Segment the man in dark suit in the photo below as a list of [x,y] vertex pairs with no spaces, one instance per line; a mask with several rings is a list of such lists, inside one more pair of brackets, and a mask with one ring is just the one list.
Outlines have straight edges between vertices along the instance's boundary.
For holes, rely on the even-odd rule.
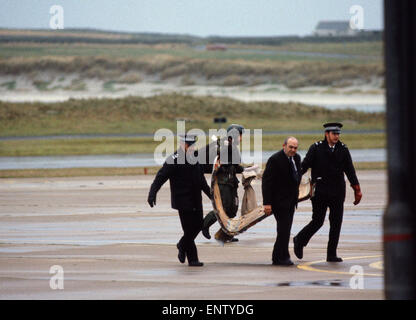
[[272,257],[273,265],[284,265],[288,266],[293,265],[288,249],[289,240],[294,213],[298,201],[299,187],[301,176],[300,157],[297,153],[298,143],[297,139],[293,137],[289,137],[284,142],[283,149],[273,155],[268,159],[262,180],[262,186],[263,202],[265,213],[269,214],[273,213],[277,222],[277,236],[273,251]]
[[201,266],[204,264],[199,261],[196,246],[194,240],[202,228],[203,220],[203,212],[201,190],[211,199],[210,188],[207,183],[204,175],[202,166],[198,162],[193,163],[192,157],[188,157],[193,151],[192,144],[196,141],[195,137],[186,136],[181,138],[181,147],[172,155],[167,158],[163,166],[158,172],[151,186],[148,197],[148,203],[152,208],[156,203],[156,194],[165,182],[169,179],[170,183],[171,197],[171,207],[178,210],[181,223],[184,234],[177,245],[179,251],[178,258],[181,263],[185,263],[185,256],[188,260],[189,266]]

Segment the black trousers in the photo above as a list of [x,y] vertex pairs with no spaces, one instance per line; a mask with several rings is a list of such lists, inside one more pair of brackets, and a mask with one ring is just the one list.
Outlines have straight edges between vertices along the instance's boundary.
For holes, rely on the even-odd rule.
[[272,206],[272,210],[276,220],[277,224],[277,235],[273,250],[272,257],[273,262],[283,261],[291,258],[290,256],[288,248],[291,230],[294,215],[295,207],[294,203],[291,207],[283,207],[281,208]]
[[184,233],[178,244],[179,247],[186,252],[188,262],[194,261],[198,261],[197,249],[194,241],[200,231],[201,231],[203,222],[203,215],[202,211],[198,210],[179,210],[179,215],[181,223],[182,228]]
[[324,223],[327,209],[329,208],[329,219],[330,223],[329,238],[327,250],[327,256],[336,256],[336,252],[339,240],[343,217],[344,203],[344,197],[337,197],[321,195],[317,194],[312,200],[312,206],[313,212],[312,217],[312,221],[301,230],[296,237],[300,245],[306,246],[313,235],[321,228]]

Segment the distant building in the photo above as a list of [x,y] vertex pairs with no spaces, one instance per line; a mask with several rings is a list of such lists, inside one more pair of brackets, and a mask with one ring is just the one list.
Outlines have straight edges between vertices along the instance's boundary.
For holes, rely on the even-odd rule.
[[357,31],[350,28],[350,22],[348,21],[320,21],[316,27],[314,33],[315,36],[353,36],[357,34]]

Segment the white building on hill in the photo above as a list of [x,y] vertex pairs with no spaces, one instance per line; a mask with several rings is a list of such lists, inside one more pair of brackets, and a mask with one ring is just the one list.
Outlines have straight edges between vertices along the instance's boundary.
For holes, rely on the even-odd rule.
[[314,35],[319,36],[353,36],[357,34],[357,31],[350,28],[350,22],[348,21],[320,21],[316,27],[314,33]]

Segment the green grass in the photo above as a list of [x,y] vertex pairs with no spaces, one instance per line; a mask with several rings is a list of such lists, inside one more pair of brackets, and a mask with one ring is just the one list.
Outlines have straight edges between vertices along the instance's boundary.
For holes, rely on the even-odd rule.
[[[0,156],[41,156],[64,155],[85,155],[118,154],[154,153],[156,147],[163,142],[158,141],[154,141],[153,137],[144,137],[142,138],[101,138],[79,139],[60,139],[42,140],[34,139],[32,140],[0,141]],[[386,145],[386,137],[382,132],[377,134],[342,134],[341,139],[350,149],[384,148]],[[284,139],[289,135],[264,135],[262,138],[262,150],[268,151],[281,150]],[[311,144],[323,138],[323,134],[306,135],[302,134],[298,135],[294,134],[299,141],[299,148],[302,150],[307,150]],[[197,147],[202,147],[209,142],[207,138],[198,142]],[[254,144],[253,139],[251,139],[250,146],[252,151]]]
[[299,103],[255,102],[247,103],[227,98],[203,97],[197,97],[175,94],[159,95],[147,98],[135,97],[129,97],[118,99],[90,99],[72,100],[56,103],[20,103],[0,102],[0,136],[27,136],[77,134],[115,134],[152,133],[161,128],[166,128],[176,132],[177,119],[186,119],[186,129],[199,128],[207,132],[211,128],[216,128],[213,123],[213,117],[227,117],[229,123],[240,123],[249,129],[260,128],[267,131],[284,130],[290,131],[315,130],[322,130],[322,123],[330,121],[342,121],[347,130],[378,129],[383,129],[385,122],[385,113],[372,114],[350,110],[329,110],[324,108],[307,106]]
[[[341,134],[340,139],[348,148],[353,149],[361,149],[384,148],[386,147],[386,137],[384,133],[377,133],[373,134]],[[280,150],[282,147],[284,139],[290,135],[264,135],[262,141],[262,149],[267,151],[272,150]],[[298,134],[294,133],[293,135],[298,139],[299,143],[299,150],[308,150],[311,144],[324,138],[324,134]]]
[[5,82],[0,85],[1,87],[5,87],[8,90],[14,90],[16,86],[16,81],[7,81],[9,82]]
[[156,142],[151,138],[93,138],[91,139],[74,139],[32,140],[0,141],[0,156],[41,156],[64,155],[82,155],[113,154],[146,153],[154,152],[155,147],[161,142]]
[[[357,55],[363,57],[354,62],[361,63],[367,60],[366,58],[382,58],[382,42],[319,43],[291,43],[278,46],[242,46],[232,45],[229,51],[208,51],[201,49],[197,49],[184,45],[127,45],[119,44],[115,45],[107,44],[50,44],[30,43],[8,44],[0,44],[0,58],[23,57],[34,57],[57,56],[65,57],[70,56],[84,57],[107,56],[122,58],[136,58],[159,55],[168,55],[181,58],[191,58],[215,60],[247,60],[256,61],[277,60],[286,61],[290,60],[305,61],[338,61],[347,60],[344,58],[331,58],[318,56],[282,54],[283,51],[347,54]],[[276,55],[265,53],[261,51],[271,52],[276,51]]]
[[[85,82],[79,79],[76,79],[72,80],[70,85],[68,85],[63,88],[64,90],[75,91],[85,91],[87,87],[86,86]],[[54,87],[57,88],[59,87]]]
[[54,169],[33,169],[11,170],[0,170],[0,178],[40,178],[63,177],[97,176],[116,176],[137,175],[150,174],[154,175],[161,167],[151,167],[147,168],[139,167],[130,167],[128,168],[76,168]]
[[[305,52],[332,53],[337,54],[359,55],[357,56],[367,57],[382,58],[383,48],[383,43],[380,41],[374,41],[368,42],[362,41],[364,42],[350,42],[338,43],[334,42],[330,43],[323,43],[297,42],[282,45],[275,47],[271,47],[279,50]],[[271,49],[268,46],[264,48]]]
[[33,85],[38,89],[36,90],[43,91],[47,91],[51,89],[49,88],[48,88],[51,83],[52,82],[48,81],[35,80],[34,82],[33,80]]
[[105,91],[112,92],[116,92],[121,91],[126,89],[124,88],[115,88],[114,85],[116,85],[118,82],[114,80],[111,80],[104,83],[103,84],[103,88]]

